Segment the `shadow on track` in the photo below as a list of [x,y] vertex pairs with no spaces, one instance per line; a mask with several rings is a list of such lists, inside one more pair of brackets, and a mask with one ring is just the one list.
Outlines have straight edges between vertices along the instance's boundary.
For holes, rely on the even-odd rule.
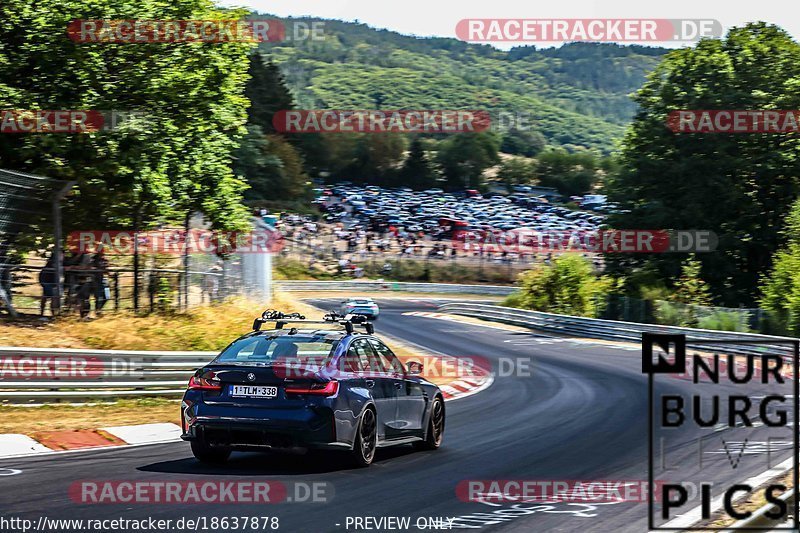
[[[344,454],[331,452],[320,452],[304,454],[234,452],[224,465],[209,465],[201,463],[192,457],[177,460],[160,462],[138,467],[138,471],[181,474],[214,475],[264,476],[275,475],[307,475],[352,470],[356,471],[367,470],[350,466]],[[373,466],[396,458],[419,453],[410,446],[396,446],[391,448],[378,449],[373,462]]]

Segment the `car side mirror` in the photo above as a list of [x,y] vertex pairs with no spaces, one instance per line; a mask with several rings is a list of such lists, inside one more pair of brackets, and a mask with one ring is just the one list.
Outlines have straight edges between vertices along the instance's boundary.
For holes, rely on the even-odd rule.
[[412,361],[407,364],[408,375],[418,375],[422,374],[423,368],[423,364],[416,361]]

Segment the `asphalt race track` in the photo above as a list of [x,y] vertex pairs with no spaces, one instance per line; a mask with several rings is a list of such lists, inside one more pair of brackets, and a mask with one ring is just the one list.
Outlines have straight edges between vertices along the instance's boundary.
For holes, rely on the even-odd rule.
[[[226,467],[205,467],[196,462],[185,442],[36,457],[0,460],[0,467],[22,470],[18,475],[0,476],[0,507],[3,515],[37,520],[42,514],[50,518],[172,518],[207,516],[278,516],[281,531],[298,532],[346,531],[347,517],[411,517],[412,527],[417,517],[456,517],[454,528],[535,532],[558,531],[647,532],[647,503],[633,502],[524,504],[465,502],[456,497],[456,485],[463,480],[647,480],[648,383],[641,371],[641,352],[633,348],[550,338],[540,335],[402,314],[411,311],[434,311],[436,306],[431,300],[378,300],[382,311],[376,330],[448,355],[467,356],[533,358],[532,376],[497,376],[491,387],[475,395],[448,403],[444,446],[436,452],[415,452],[409,447],[379,451],[376,462],[368,469],[345,469],[323,458],[235,453]],[[273,505],[77,504],[68,497],[69,486],[77,480],[207,480],[267,479],[285,482],[328,482],[335,495],[329,503],[282,503]],[[705,481],[733,484],[766,470],[766,458],[756,461],[749,455],[734,469],[720,442],[707,442],[702,476]],[[667,440],[665,449],[676,457],[697,456],[692,433],[684,433]],[[677,469],[655,476],[660,479],[698,478],[696,464],[684,460]],[[768,428],[755,429],[753,440],[767,441]],[[672,379],[662,390],[687,386],[680,379]],[[773,454],[773,464],[789,456],[789,451]],[[315,306],[334,308],[334,302],[314,301]]]

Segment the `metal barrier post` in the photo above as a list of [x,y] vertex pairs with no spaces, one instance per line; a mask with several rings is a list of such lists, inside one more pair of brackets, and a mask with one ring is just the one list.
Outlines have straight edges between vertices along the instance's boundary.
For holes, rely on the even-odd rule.
[[61,243],[62,237],[61,207],[60,203],[66,195],[75,185],[77,181],[71,181],[63,186],[53,198],[52,204],[54,233],[54,249],[55,287],[55,295],[51,304],[53,314],[55,315],[60,313],[63,292],[62,288],[63,266]]
[[119,276],[119,272],[115,272],[113,276],[114,282],[114,307],[115,311],[118,311],[120,306],[120,297]]

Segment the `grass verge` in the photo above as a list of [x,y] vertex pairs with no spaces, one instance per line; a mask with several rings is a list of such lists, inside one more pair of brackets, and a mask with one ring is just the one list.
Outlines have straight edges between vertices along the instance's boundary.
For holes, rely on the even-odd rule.
[[104,427],[165,422],[179,423],[179,401],[156,398],[126,400],[99,404],[71,405],[50,405],[30,407],[0,406],[0,433],[19,433],[29,435],[39,432],[49,431],[83,429],[93,429]]

